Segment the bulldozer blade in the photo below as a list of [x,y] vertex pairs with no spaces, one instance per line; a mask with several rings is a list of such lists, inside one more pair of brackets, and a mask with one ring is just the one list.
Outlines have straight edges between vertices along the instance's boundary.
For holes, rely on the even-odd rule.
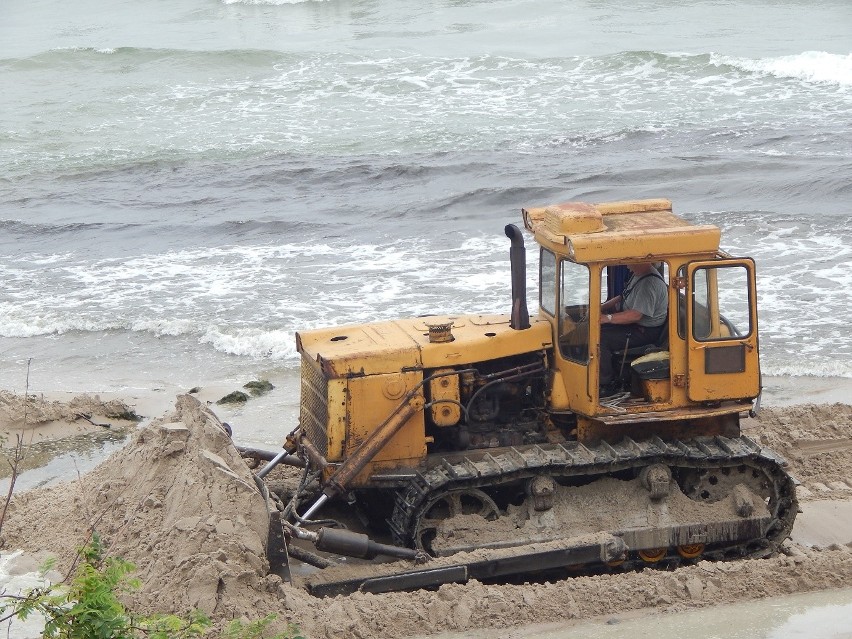
[[279,512],[275,510],[269,513],[269,529],[267,541],[267,558],[269,562],[270,572],[278,575],[286,582],[291,582],[291,577],[289,567],[289,558],[286,539],[284,535]]
[[598,536],[594,541],[546,548],[512,549],[511,553],[496,553],[491,559],[480,559],[432,568],[428,567],[402,571],[378,577],[352,578],[308,584],[307,589],[313,595],[319,597],[342,595],[358,592],[379,593],[437,587],[447,583],[465,583],[472,579],[482,580],[529,574],[557,568],[565,568],[593,563],[612,561],[624,556],[628,548],[620,538],[607,535],[602,538]]

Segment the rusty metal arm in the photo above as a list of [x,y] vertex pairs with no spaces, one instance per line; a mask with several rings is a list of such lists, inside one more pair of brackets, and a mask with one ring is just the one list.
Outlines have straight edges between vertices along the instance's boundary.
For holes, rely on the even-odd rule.
[[310,519],[319,508],[332,497],[346,492],[349,484],[402,427],[412,416],[423,410],[425,404],[423,396],[417,392],[419,387],[411,391],[407,397],[381,425],[367,437],[349,458],[344,461],[341,465],[327,481],[323,493],[302,517],[303,521]]
[[424,405],[423,395],[418,394],[410,395],[406,401],[381,425],[375,430],[337,470],[329,479],[324,492],[330,496],[345,492],[349,484],[412,416],[423,409]]

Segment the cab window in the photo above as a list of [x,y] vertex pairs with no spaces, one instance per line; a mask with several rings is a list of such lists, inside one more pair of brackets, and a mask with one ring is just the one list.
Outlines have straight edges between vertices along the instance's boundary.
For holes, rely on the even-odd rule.
[[588,362],[589,346],[589,301],[590,279],[589,269],[585,266],[562,260],[561,265],[560,290],[559,345],[561,354],[564,358],[583,363]]
[[554,254],[542,247],[540,259],[540,306],[543,311],[552,316],[556,316],[556,258]]
[[694,339],[698,341],[712,341],[747,335],[752,332],[749,293],[749,272],[744,266],[703,267],[695,270],[692,283],[693,293],[692,307],[693,323],[692,329]]

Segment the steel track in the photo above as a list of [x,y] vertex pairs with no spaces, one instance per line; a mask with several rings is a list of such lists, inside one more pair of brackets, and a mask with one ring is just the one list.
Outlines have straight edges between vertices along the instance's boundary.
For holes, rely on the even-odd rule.
[[486,489],[516,484],[541,474],[547,474],[564,481],[594,479],[626,471],[637,472],[643,467],[653,464],[665,464],[675,471],[719,471],[749,468],[762,486],[770,517],[764,536],[708,546],[704,556],[712,559],[765,556],[774,553],[790,533],[798,509],[793,478],[785,472],[782,459],[747,437],[729,438],[718,436],[687,440],[664,441],[657,437],[641,442],[626,438],[617,444],[601,443],[595,446],[574,442],[471,451],[430,457],[428,470],[416,473],[396,494],[394,508],[389,524],[396,544],[412,546],[419,511],[432,495],[449,490],[473,488]]

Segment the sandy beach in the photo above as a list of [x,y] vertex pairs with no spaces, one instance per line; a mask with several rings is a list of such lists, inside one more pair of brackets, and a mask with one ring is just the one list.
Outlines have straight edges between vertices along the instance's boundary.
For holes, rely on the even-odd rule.
[[[319,602],[300,588],[298,576],[292,585],[269,573],[264,551],[265,529],[264,503],[254,487],[250,471],[221,427],[227,416],[244,416],[252,410],[224,408],[214,402],[228,388],[211,388],[163,405],[163,393],[129,397],[34,397],[25,405],[21,397],[7,392],[0,394],[0,423],[9,441],[22,430],[24,406],[28,415],[24,435],[33,443],[93,436],[104,432],[121,433],[122,440],[93,470],[52,481],[50,486],[17,490],[2,529],[2,551],[26,550],[11,571],[20,573],[50,554],[59,558],[58,570],[65,570],[94,523],[113,553],[134,562],[143,587],[127,596],[127,603],[139,612],[206,610],[220,629],[232,618],[256,619],[270,612],[279,615],[280,628],[295,622],[308,637],[407,637],[437,635],[475,637],[495,629],[504,637],[534,636],[545,623],[566,629],[583,620],[683,611],[752,599],[843,588],[852,582],[852,406],[840,401],[849,396],[850,380],[766,379],[766,392],[760,415],[744,422],[744,433],[784,456],[801,484],[798,489],[801,510],[791,538],[774,558],[724,563],[702,561],[673,571],[653,570],[573,578],[553,583],[504,586],[473,583],[446,585],[435,591],[339,597]],[[126,417],[160,412],[137,422]],[[274,396],[248,400],[259,404],[276,400]]]

